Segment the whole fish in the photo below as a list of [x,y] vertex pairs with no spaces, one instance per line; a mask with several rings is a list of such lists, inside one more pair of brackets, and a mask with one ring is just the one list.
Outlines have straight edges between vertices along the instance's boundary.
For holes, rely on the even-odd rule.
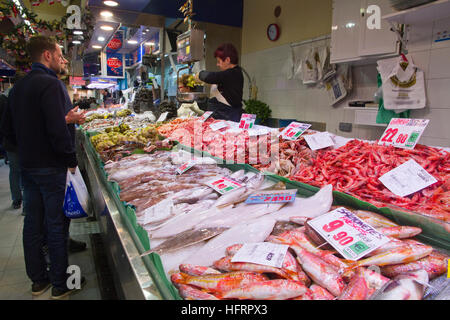
[[434,279],[442,274],[446,273],[448,266],[448,256],[437,251],[433,250],[428,256],[423,258],[416,261],[411,262],[403,264],[398,264],[385,266],[381,268],[381,273],[387,277],[392,278],[403,273],[410,272],[422,269],[427,272],[430,280]]
[[[328,263],[332,265],[338,271],[343,271],[348,268],[347,264],[337,257],[331,251],[323,250],[318,249],[308,238],[305,233],[301,230],[296,229],[288,231],[280,236],[271,238],[271,242],[289,245],[294,251],[299,256],[299,247],[308,251],[318,256]],[[351,274],[348,275],[351,276]]]
[[395,249],[406,245],[406,243],[404,241],[396,239],[392,237],[388,236],[388,238],[391,240],[373,251],[367,254],[368,257],[377,255],[381,253]]
[[446,274],[443,275],[431,281],[424,294],[424,300],[450,300],[450,282]]
[[[287,250],[281,269],[289,275],[292,280],[296,281],[300,281],[306,285],[310,285],[310,280],[307,276],[303,271],[294,256]],[[244,245],[240,244],[236,244],[231,246],[226,249],[226,255],[232,257]]]
[[368,296],[370,297],[375,291],[379,289],[390,280],[389,278],[385,277],[378,272],[375,271],[368,268],[362,267],[358,269],[359,272],[365,279],[369,289],[369,293]]
[[278,221],[275,225],[271,235],[276,236],[277,236],[285,232],[291,230],[296,229],[300,226],[296,223],[283,221]]
[[232,273],[218,274],[212,274],[200,276],[191,276],[184,274],[182,274],[183,277],[182,284],[186,284],[201,288],[211,292],[224,292],[238,288],[254,282],[258,282],[267,280],[267,277],[263,275],[258,273],[246,272],[230,272]]
[[305,293],[297,297],[288,300],[314,300],[314,296],[312,290],[308,289]]
[[210,274],[221,274],[221,272],[212,268],[203,266],[199,266],[188,264],[180,264],[179,266],[179,270],[183,273],[194,276],[200,276]]
[[399,275],[394,278],[387,283],[373,294],[370,300],[422,300],[425,288],[429,281],[427,272],[424,270],[418,270],[413,272]]
[[265,177],[262,173],[258,173],[247,181],[246,183],[246,187],[252,191],[259,190],[263,184],[265,179]]
[[297,256],[297,259],[305,272],[314,282],[325,288],[335,296],[339,296],[342,292],[345,286],[344,281],[336,270],[328,263],[319,257],[307,251],[300,247],[298,247],[296,252]]
[[253,282],[236,289],[230,290],[220,295],[221,298],[226,299],[240,299],[263,300],[284,300],[299,296],[307,292],[308,288],[302,283],[290,280],[284,280],[279,279],[275,280],[270,280],[257,282]]
[[225,194],[219,197],[215,204],[216,207],[222,208],[236,203],[241,202],[243,197],[248,196],[250,192],[248,188],[244,187],[241,187]]
[[362,266],[369,266],[373,265],[382,266],[398,264],[412,262],[427,256],[432,252],[433,248],[430,246],[423,245],[423,246],[408,244],[406,246],[402,246],[392,250],[385,252],[379,254],[365,259],[354,262],[349,260],[344,262],[348,262],[349,268],[356,268]]
[[193,230],[188,230],[184,232],[178,234],[168,239],[156,247],[148,251],[144,252],[141,256],[142,257],[151,253],[155,252],[160,254],[173,251],[190,246],[197,243],[210,239],[220,234],[229,229],[229,228],[214,228],[205,228]]
[[399,239],[404,239],[413,237],[421,233],[422,229],[420,228],[408,226],[399,226],[397,227],[392,227],[376,228],[376,230],[386,236],[388,236]]
[[263,217],[252,221],[238,224],[226,231],[210,240],[199,250],[194,254],[186,258],[183,262],[192,264],[208,266],[212,265],[214,261],[218,260],[225,255],[225,249],[229,246],[236,243],[243,243],[260,242],[264,241],[271,232],[275,224],[275,220],[269,218]]
[[313,300],[334,300],[335,298],[333,295],[324,288],[316,284],[314,284],[309,287],[313,297]]
[[306,221],[310,220],[312,218],[301,216],[292,216],[288,219],[292,222],[297,223],[295,224],[305,225]]
[[338,298],[338,300],[366,300],[369,294],[369,288],[365,278],[360,271],[357,271],[343,291],[342,293]]
[[175,287],[179,288],[180,285],[183,284],[184,281],[184,277],[182,273],[178,272],[179,273],[172,273],[170,277],[171,281]]
[[379,214],[372,212],[362,210],[358,210],[354,211],[350,209],[353,213],[361,219],[375,228],[382,227],[394,227],[398,226],[398,225],[387,218]]
[[272,214],[273,218],[274,218],[278,221],[289,221],[289,218],[293,216],[303,216],[307,217],[314,218],[328,212],[330,208],[333,201],[332,189],[333,189],[331,185],[327,185],[319,190],[316,194],[308,198],[303,198],[297,197],[295,202],[290,203],[285,206],[278,212]]
[[180,296],[186,300],[219,300],[218,298],[213,295],[193,287],[188,285],[180,284],[178,289],[179,291]]
[[232,257],[226,256],[214,262],[213,265],[216,268],[220,270],[229,272],[234,271],[243,271],[261,273],[273,273],[278,275],[283,278],[288,279],[290,278],[290,275],[283,270],[282,269],[270,266],[244,262],[231,262]]

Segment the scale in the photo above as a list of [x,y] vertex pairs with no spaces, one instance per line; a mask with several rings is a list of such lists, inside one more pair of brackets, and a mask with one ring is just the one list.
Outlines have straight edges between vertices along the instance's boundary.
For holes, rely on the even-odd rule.
[[207,98],[204,86],[201,86],[197,91],[184,93],[179,91],[179,87],[178,84],[180,72],[187,69],[189,70],[188,74],[192,74],[192,69],[193,63],[203,60],[204,56],[204,39],[205,35],[204,31],[196,29],[191,29],[177,37],[177,62],[181,64],[188,64],[188,66],[181,68],[177,71],[177,92],[176,96],[179,103],[190,103]]

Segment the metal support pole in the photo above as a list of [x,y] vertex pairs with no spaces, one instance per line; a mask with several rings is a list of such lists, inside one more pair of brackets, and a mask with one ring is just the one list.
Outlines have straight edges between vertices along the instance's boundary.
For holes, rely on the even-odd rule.
[[164,88],[165,78],[165,62],[166,42],[166,37],[165,18],[164,20],[164,26],[162,30],[162,50],[160,50],[161,60],[161,74],[160,99],[161,103],[164,99],[164,94],[165,86]]

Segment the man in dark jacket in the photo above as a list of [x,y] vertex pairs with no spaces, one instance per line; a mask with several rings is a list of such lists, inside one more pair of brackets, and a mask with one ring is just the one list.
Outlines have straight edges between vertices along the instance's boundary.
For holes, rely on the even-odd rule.
[[[60,299],[81,288],[67,285],[68,252],[67,247],[69,220],[63,212],[66,178],[68,168],[73,174],[77,165],[76,155],[72,137],[66,122],[66,102],[67,92],[62,82],[56,76],[61,72],[63,57],[61,49],[54,39],[37,35],[29,40],[29,53],[33,62],[32,71],[14,86],[9,95],[8,110],[12,119],[10,129],[6,131],[12,141],[16,141],[22,172],[26,215],[24,220],[23,239],[25,261],[27,274],[32,281],[32,295],[38,295],[44,292],[52,285],[52,298]],[[47,274],[45,259],[41,249],[44,243],[45,232],[46,233],[50,259],[50,270]],[[80,278],[82,286],[85,281],[84,277]],[[8,127],[3,123],[2,128]]]

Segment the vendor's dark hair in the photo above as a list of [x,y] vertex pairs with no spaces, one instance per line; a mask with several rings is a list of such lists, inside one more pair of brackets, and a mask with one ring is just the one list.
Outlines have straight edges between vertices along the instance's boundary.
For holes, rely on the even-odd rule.
[[217,48],[214,53],[214,57],[217,58],[217,57],[221,59],[221,60],[225,60],[228,56],[230,59],[230,63],[233,64],[238,64],[239,58],[237,50],[232,43],[224,43]]
[[34,36],[30,39],[28,44],[27,47],[30,58],[32,62],[38,62],[40,59],[43,52],[47,50],[53,52],[56,50],[57,42],[54,38],[40,35],[36,36]]

